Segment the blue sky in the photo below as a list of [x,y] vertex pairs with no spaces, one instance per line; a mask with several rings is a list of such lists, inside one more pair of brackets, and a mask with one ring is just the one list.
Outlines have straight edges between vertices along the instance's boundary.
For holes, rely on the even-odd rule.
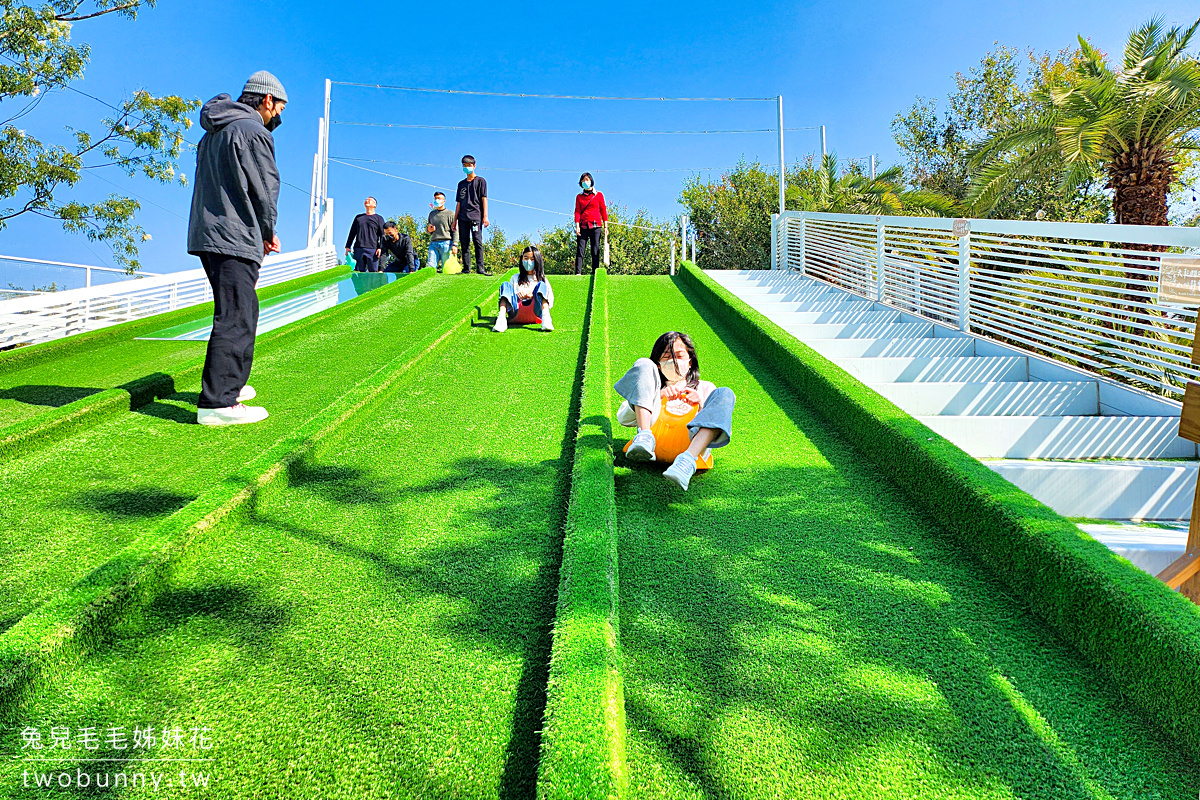
[[[720,3],[427,3],[342,5],[256,0],[161,1],[134,21],[110,17],[76,25],[73,39],[92,45],[92,61],[79,88],[114,103],[137,88],[205,100],[221,91],[236,94],[253,70],[268,68],[283,81],[290,99],[275,145],[284,185],[280,200],[280,234],[285,250],[303,247],[310,178],[325,80],[504,92],[636,96],[784,96],[786,126],[827,125],[828,147],[846,159],[877,154],[884,165],[898,158],[889,125],[918,96],[942,98],[952,88],[954,72],[969,69],[996,42],[1021,48],[1059,51],[1081,32],[1109,54],[1119,54],[1130,28],[1157,14],[1172,24],[1188,23],[1197,13],[1195,2],[959,2]],[[689,170],[727,167],[742,158],[778,161],[774,134],[691,136],[601,136],[477,133],[334,125],[330,155],[410,164],[359,164],[411,180],[451,187],[463,176],[456,163],[464,152],[474,153],[494,199],[570,213],[579,172],[592,171],[610,203],[645,209],[659,218],[680,213],[676,198]],[[545,101],[410,93],[334,86],[332,117],[336,121],[563,129],[646,130],[773,128],[775,104]],[[146,270],[167,272],[199,265],[184,252],[191,188],[165,187],[110,171],[84,178],[77,195],[92,200],[116,191],[134,192],[143,202],[139,221],[154,238],[141,249]],[[340,236],[368,193],[378,198],[380,214],[425,214],[433,189],[334,163],[329,170]],[[24,216],[0,232],[0,253],[92,264],[112,263],[105,247],[65,233],[55,224]],[[94,126],[107,109],[84,96],[67,93],[51,96],[24,123],[28,132],[65,142],[64,126]],[[511,235],[559,224],[568,217],[496,203],[491,218]],[[785,138],[788,161],[820,149],[816,131],[796,131]],[[186,154],[180,169],[191,175],[194,158]],[[604,173],[618,168],[677,171]]]

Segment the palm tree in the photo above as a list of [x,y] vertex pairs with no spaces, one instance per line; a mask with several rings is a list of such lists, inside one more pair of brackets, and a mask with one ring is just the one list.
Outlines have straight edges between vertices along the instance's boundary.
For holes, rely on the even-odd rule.
[[973,176],[966,201],[980,214],[993,207],[1006,189],[1046,164],[1063,165],[1063,189],[1078,187],[1097,167],[1104,170],[1113,193],[1114,221],[1122,224],[1168,225],[1167,192],[1180,170],[1178,157],[1186,151],[1200,149],[1200,61],[1186,53],[1200,20],[1185,30],[1177,26],[1165,31],[1161,19],[1154,19],[1130,33],[1121,67],[1113,72],[1102,53],[1080,36],[1080,57],[1062,83],[1042,89],[1033,95],[1045,110],[999,130],[978,146],[972,157]]
[[957,213],[958,207],[953,199],[932,191],[906,189],[903,184],[903,169],[899,166],[893,166],[872,178],[856,170],[849,170],[839,175],[837,156],[831,153],[823,156],[820,169],[816,170],[811,181],[804,187],[788,187],[788,205],[812,211],[874,215],[890,215],[951,216]]

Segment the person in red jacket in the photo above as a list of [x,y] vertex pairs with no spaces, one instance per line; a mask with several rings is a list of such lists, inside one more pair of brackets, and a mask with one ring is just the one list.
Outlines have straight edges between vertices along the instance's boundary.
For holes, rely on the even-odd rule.
[[577,195],[574,216],[577,245],[575,265],[575,274],[582,274],[585,248],[585,243],[590,243],[592,268],[597,269],[600,263],[601,239],[608,217],[605,201],[602,193],[595,191],[593,178],[590,173],[586,172],[581,175],[579,184],[582,191]]

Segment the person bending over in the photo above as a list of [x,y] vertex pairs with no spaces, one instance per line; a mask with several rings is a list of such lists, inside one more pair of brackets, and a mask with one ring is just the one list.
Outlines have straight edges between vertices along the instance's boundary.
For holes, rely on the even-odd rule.
[[553,331],[551,311],[554,300],[553,291],[545,275],[543,255],[537,246],[532,245],[525,248],[522,254],[519,273],[501,285],[497,319],[493,329],[496,333],[506,331],[510,323],[517,324],[540,323],[543,331]]
[[732,390],[699,379],[699,364],[694,345],[688,334],[672,331],[660,335],[651,349],[650,358],[640,358],[613,388],[624,401],[618,411],[618,421],[622,426],[638,428],[636,434],[624,449],[629,461],[670,463],[663,476],[686,491],[697,468],[710,469],[713,464],[711,449],[726,446],[731,438],[732,415],[736,399]]
[[391,255],[392,260],[386,264],[384,272],[409,273],[415,271],[415,254],[409,235],[400,231],[395,222],[390,221],[385,224],[381,241],[382,263]]

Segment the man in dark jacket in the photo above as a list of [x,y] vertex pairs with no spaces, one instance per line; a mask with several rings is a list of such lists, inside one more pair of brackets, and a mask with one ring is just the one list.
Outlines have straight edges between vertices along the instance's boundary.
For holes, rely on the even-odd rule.
[[415,270],[415,255],[410,236],[406,233],[400,231],[394,222],[389,221],[385,225],[381,242],[382,254],[381,263],[382,265],[389,255],[393,258],[392,262],[385,267],[385,272],[408,273]]
[[379,259],[382,254],[381,242],[385,221],[383,217],[375,213],[377,204],[375,198],[369,196],[364,202],[365,213],[357,215],[352,223],[345,248],[347,253],[353,252],[356,264],[355,271],[375,272],[379,271]]
[[197,422],[208,425],[226,425],[258,422],[268,417],[266,409],[242,405],[256,394],[247,382],[251,370],[259,306],[255,287],[263,256],[282,249],[275,230],[280,182],[275,160],[272,130],[278,127],[288,96],[277,78],[265,70],[250,76],[238,101],[223,93],[203,104],[200,120],[205,133],[199,144],[188,235],[188,252],[200,257],[214,295],[214,319],[203,370]]

